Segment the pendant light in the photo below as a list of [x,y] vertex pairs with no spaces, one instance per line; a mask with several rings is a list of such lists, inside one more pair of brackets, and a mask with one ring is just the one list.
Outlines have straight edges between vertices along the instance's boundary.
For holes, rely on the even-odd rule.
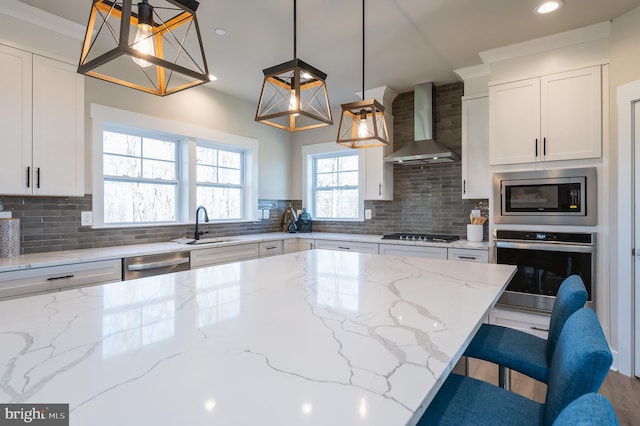
[[78,68],[79,73],[156,95],[163,96],[205,83],[210,81],[208,70],[198,23],[195,12],[200,4],[194,0],[153,0],[153,5],[147,0],[141,0],[135,7],[131,0],[112,1],[108,0],[93,0]]
[[293,131],[305,130],[333,124],[326,84],[326,74],[301,60],[297,58],[297,1],[293,1],[294,26],[293,60],[268,68],[263,70],[264,78],[257,109],[255,120],[284,130]]
[[342,111],[338,133],[337,143],[350,148],[368,148],[389,145],[389,139],[384,111],[384,107],[380,103],[374,99],[365,100],[365,0],[362,0],[362,101],[353,102],[341,105]]

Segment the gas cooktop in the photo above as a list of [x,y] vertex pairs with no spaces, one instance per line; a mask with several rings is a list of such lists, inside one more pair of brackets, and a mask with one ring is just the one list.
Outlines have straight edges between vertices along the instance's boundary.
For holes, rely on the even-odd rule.
[[392,234],[387,234],[382,237],[382,239],[403,240],[412,241],[435,242],[449,243],[460,239],[455,235],[426,234],[412,233],[394,233]]

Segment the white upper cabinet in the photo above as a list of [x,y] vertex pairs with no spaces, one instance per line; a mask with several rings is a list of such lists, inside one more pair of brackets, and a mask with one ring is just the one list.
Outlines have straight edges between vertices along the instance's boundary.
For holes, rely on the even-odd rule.
[[602,131],[602,95],[601,70],[600,66],[586,68],[508,83],[492,85],[489,89],[490,119],[490,164],[494,165],[589,158],[601,157]]
[[32,93],[31,75],[32,71],[32,54],[27,52],[0,45],[0,65],[3,75],[0,79],[0,127],[3,133],[0,145],[0,194],[15,194],[22,195],[31,193],[31,189],[26,186],[29,179],[28,169],[31,165]]
[[76,73],[75,66],[5,46],[0,46],[0,61],[4,74],[1,84],[3,95],[0,100],[2,129],[7,129],[5,142],[0,147],[0,195],[84,196],[84,108],[84,90],[83,77]]
[[375,147],[362,150],[365,156],[365,191],[364,200],[393,200],[393,164],[384,161],[388,151],[385,147]]
[[478,97],[462,99],[462,199],[472,199],[489,198],[491,190],[491,182],[489,168],[489,104],[487,95]]
[[541,157],[544,161],[561,160],[569,160],[579,158],[596,158],[601,156],[602,142],[602,96],[601,67],[598,66],[541,77],[541,125],[543,141]]

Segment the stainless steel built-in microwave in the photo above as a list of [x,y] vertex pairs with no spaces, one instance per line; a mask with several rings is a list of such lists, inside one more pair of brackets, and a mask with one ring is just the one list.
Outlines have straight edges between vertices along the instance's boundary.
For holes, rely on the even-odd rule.
[[494,222],[510,224],[585,225],[596,225],[596,168],[559,169],[537,171],[498,173],[494,174]]

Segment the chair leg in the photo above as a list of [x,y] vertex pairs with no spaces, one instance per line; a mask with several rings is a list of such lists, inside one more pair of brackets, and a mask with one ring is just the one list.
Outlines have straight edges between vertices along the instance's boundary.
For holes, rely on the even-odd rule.
[[504,366],[500,365],[498,367],[498,372],[499,376],[498,379],[499,383],[499,387],[500,387],[506,390],[510,390],[510,369]]

